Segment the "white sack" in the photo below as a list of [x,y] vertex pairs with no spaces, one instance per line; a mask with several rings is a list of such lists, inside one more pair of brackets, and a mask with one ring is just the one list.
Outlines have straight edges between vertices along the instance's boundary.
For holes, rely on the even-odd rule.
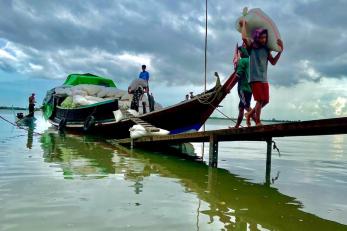
[[108,89],[106,88],[104,89],[103,89],[97,93],[97,97],[102,98],[106,97],[107,93],[108,93]]
[[91,96],[88,95],[84,97],[89,101],[93,101],[98,102],[106,101],[102,98],[96,97],[95,96]]
[[124,117],[121,111],[119,110],[115,111],[113,111],[114,117],[115,117],[115,121],[118,122],[122,120],[123,118],[124,120]]
[[133,126],[129,129],[130,133],[130,137],[134,139],[142,137],[148,135],[148,133],[143,126],[139,125],[135,125]]
[[72,94],[71,89],[69,88],[55,88],[55,94],[64,95],[71,96]]
[[146,129],[141,125],[134,125],[129,129],[130,133],[130,137],[134,139],[150,135],[168,135],[169,133],[169,131],[162,129],[161,129],[157,132],[150,132],[146,131]]
[[96,93],[98,93],[104,89],[106,87],[102,86],[89,84],[79,84],[81,85],[77,85],[76,88],[79,89],[86,91],[89,94],[87,95],[94,96],[98,94]]
[[82,105],[80,106],[88,105],[90,104],[88,100],[83,96],[79,95],[74,95],[73,98],[73,103],[77,105]]
[[73,95],[87,96],[87,92],[83,90],[79,89],[72,88],[71,93]]
[[246,31],[249,38],[252,38],[252,33],[255,29],[262,28],[267,29],[268,33],[268,45],[267,43],[268,48],[272,51],[280,52],[281,50],[277,43],[277,40],[281,38],[280,34],[276,25],[270,17],[264,13],[261,9],[257,8],[249,10],[245,7],[243,14],[243,16],[239,17],[236,21],[236,28],[240,33],[241,31],[240,23],[241,19],[245,19],[247,23]]

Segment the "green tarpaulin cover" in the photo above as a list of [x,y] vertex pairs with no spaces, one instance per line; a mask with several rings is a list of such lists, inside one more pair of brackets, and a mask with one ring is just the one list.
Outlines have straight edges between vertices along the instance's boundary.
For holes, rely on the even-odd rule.
[[[85,74],[70,74],[67,78],[64,83],[64,85],[75,86],[81,84],[88,84],[99,85],[109,87],[116,87],[115,83],[110,79],[95,75],[87,73]],[[48,91],[43,103],[43,114],[46,119],[50,118],[53,112],[54,107],[53,103],[53,99],[54,89],[50,89],[52,90]]]
[[88,74],[71,74],[69,75],[64,83],[64,85],[70,85],[75,86],[81,84],[87,84],[100,85],[108,87],[116,87],[115,83],[110,79],[95,75],[87,73]]

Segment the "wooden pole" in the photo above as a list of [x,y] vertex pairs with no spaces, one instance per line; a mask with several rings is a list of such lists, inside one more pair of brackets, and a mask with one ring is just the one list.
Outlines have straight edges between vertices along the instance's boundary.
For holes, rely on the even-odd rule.
[[208,17],[208,13],[207,15],[208,9],[208,4],[207,0],[205,2],[205,49],[204,56],[205,54],[204,61],[204,92],[206,92],[207,76],[207,33],[208,27],[207,28]]
[[213,135],[210,136],[209,151],[209,165],[210,167],[214,167],[216,168],[218,164],[218,141],[217,136]]
[[[205,3],[205,41],[204,58],[204,92],[206,92],[207,86],[206,87],[207,83],[207,30],[208,14],[207,15],[208,9],[208,0],[206,0]],[[204,159],[204,141],[202,144],[202,159]],[[205,131],[205,122],[203,125],[203,131]]]

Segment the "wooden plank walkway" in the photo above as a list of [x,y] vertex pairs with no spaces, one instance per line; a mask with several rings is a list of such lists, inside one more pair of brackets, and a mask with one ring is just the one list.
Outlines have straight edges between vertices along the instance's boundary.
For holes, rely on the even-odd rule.
[[268,179],[269,177],[271,164],[272,140],[273,137],[307,136],[329,135],[338,134],[347,134],[347,117],[340,118],[337,118],[286,123],[267,125],[255,127],[247,127],[235,129],[229,129],[213,130],[209,131],[160,136],[151,136],[139,138],[134,140],[129,138],[117,140],[112,141],[118,145],[145,146],[150,147],[154,145],[166,145],[190,142],[209,142],[209,165],[213,167],[217,167],[218,161],[218,143],[224,141],[267,141],[266,173]]
[[[193,142],[209,142],[212,136],[218,141],[265,141],[274,137],[303,136],[329,135],[336,134],[347,134],[347,117],[341,117],[343,118],[338,118],[298,122],[294,122],[277,124],[267,125],[256,127],[246,127],[235,129],[228,129],[214,130],[202,132],[196,132],[172,135],[143,137],[135,140],[133,140],[134,144],[157,143],[170,143]],[[128,138],[117,140],[118,144],[130,144],[132,139]]]

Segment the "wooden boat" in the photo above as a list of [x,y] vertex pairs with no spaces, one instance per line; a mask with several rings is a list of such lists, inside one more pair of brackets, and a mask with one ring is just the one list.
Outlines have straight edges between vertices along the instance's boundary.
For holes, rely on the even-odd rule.
[[22,126],[30,126],[34,125],[34,122],[35,124],[36,119],[33,114],[29,114],[24,116],[23,113],[17,113],[16,115],[15,122],[17,125]]
[[[193,98],[162,109],[144,114],[137,117],[138,119],[147,123],[157,128],[168,130],[170,134],[174,134],[192,131],[198,131],[225,97],[236,84],[237,80],[235,73],[231,74],[222,86],[217,73],[216,74],[217,79],[215,87],[198,95]],[[135,124],[134,119],[128,118],[116,122],[113,112],[118,109],[118,100],[107,101],[78,108],[72,109],[64,109],[59,106],[62,100],[60,97],[53,94],[51,112],[48,119],[51,124],[60,129],[77,132],[87,132],[107,137],[118,138],[125,138],[129,137],[129,129]],[[45,103],[43,107],[45,114]]]

